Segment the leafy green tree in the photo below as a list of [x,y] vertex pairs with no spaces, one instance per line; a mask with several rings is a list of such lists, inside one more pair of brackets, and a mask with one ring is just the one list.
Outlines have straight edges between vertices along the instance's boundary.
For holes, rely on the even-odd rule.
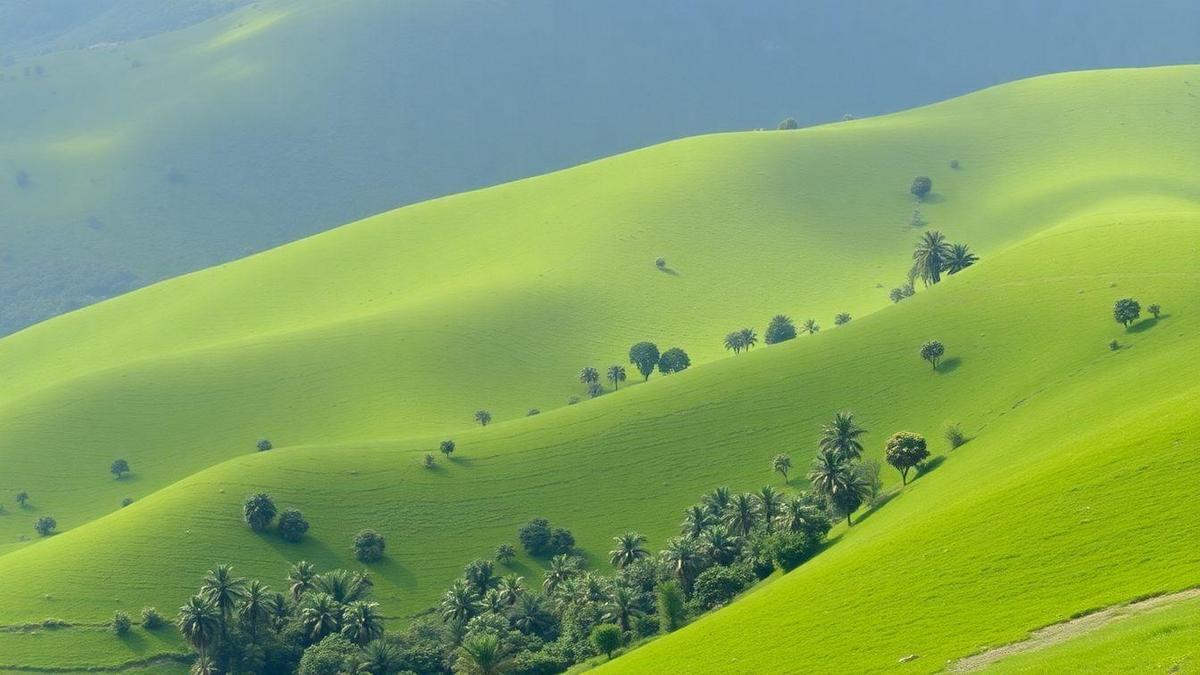
[[448,458],[451,456],[456,449],[456,443],[452,440],[442,440],[439,447],[440,452]]
[[492,420],[492,416],[489,411],[481,409],[476,411],[474,414],[474,420],[482,426],[486,427]]
[[552,553],[569,553],[573,551],[575,546],[575,539],[570,531],[565,528],[557,527],[552,529],[548,546],[548,550]]
[[594,627],[590,637],[593,646],[600,652],[604,653],[609,660],[611,660],[613,652],[620,647],[622,639],[622,629],[616,625],[611,623],[603,623]]
[[1135,300],[1131,298],[1124,298],[1116,301],[1113,312],[1114,319],[1119,323],[1123,324],[1127,329],[1140,315],[1140,304]]
[[772,557],[778,567],[786,572],[790,571],[813,556],[817,549],[817,542],[805,531],[791,532],[785,531],[772,534],[768,540]]
[[726,350],[733,351],[735,355],[740,353],[745,346],[743,336],[741,331],[734,331],[727,334],[724,339],[724,346]]
[[110,467],[110,473],[114,474],[118,480],[121,479],[124,474],[130,472],[130,464],[124,459],[118,459],[113,461]]
[[693,600],[701,607],[705,609],[711,609],[719,605],[726,604],[755,582],[755,577],[745,564],[728,566],[717,565],[707,569],[697,577],[693,594]]
[[834,322],[835,326],[842,326],[851,321],[851,315],[848,313],[840,313],[835,316]]
[[244,503],[244,520],[255,531],[264,531],[276,516],[277,510],[272,498],[267,493],[258,493],[248,497]]
[[315,587],[316,580],[318,576],[315,565],[307,561],[301,560],[292,566],[289,571],[287,577],[290,593],[293,599],[298,601],[304,594]]
[[814,319],[805,319],[802,325],[800,332],[806,334],[814,334],[821,329]]
[[694,538],[699,537],[709,526],[713,524],[713,518],[707,509],[701,505],[694,505],[685,510],[685,518],[681,524],[681,534]]
[[915,247],[912,256],[912,266],[909,273],[909,283],[916,279],[921,279],[926,286],[934,285],[941,280],[941,273],[946,269],[947,261],[951,258],[953,251],[951,244],[947,241],[945,236],[939,231],[932,230],[923,233]]
[[207,573],[202,582],[200,594],[214,605],[219,611],[223,628],[227,627],[237,608],[245,598],[246,590],[246,579],[234,577],[231,566],[227,564],[219,564]]
[[362,562],[376,562],[382,559],[386,545],[384,537],[374,530],[364,529],[355,536],[352,546],[356,559]]
[[272,442],[268,439],[263,438],[257,441],[256,445],[256,449],[261,452],[272,450],[273,446]]
[[792,320],[786,315],[779,314],[772,318],[764,334],[764,342],[768,345],[775,344],[795,338],[797,334],[795,326]]
[[944,271],[951,275],[955,274],[973,265],[979,260],[978,256],[971,252],[966,244],[953,244],[949,256],[945,262]]
[[790,117],[787,117],[778,123],[777,130],[794,130],[799,128],[799,125],[795,119]]
[[455,672],[467,675],[501,675],[508,672],[511,662],[504,646],[496,635],[488,633],[484,633],[466,638],[458,650],[458,658],[455,662]]
[[629,565],[650,555],[649,551],[644,547],[647,540],[645,536],[635,531],[628,531],[613,538],[615,546],[609,553],[610,564],[619,569],[623,569]]
[[286,508],[281,513],[279,517],[277,526],[281,537],[286,541],[295,543],[301,541],[304,535],[309,530],[309,523],[303,516],[302,512],[294,508]]
[[550,542],[551,531],[549,521],[544,518],[533,518],[521,527],[518,531],[518,537],[524,549],[533,556],[540,556],[547,552]]
[[782,497],[772,486],[768,485],[760,489],[760,491],[754,495],[757,503],[758,510],[769,534],[774,528],[774,521],[780,510]]
[[1151,304],[1147,307],[1147,311],[1157,320],[1159,317],[1161,312],[1161,308],[1159,304]]
[[383,636],[384,629],[382,617],[378,610],[378,603],[360,600],[352,602],[345,607],[342,618],[341,634],[354,644],[365,645]]
[[57,527],[56,519],[51,516],[43,516],[38,518],[34,525],[35,531],[41,536],[48,536],[54,532]]
[[661,630],[665,633],[673,632],[682,626],[686,620],[685,595],[680,585],[674,581],[668,581],[658,585],[657,600],[657,607]]
[[462,579],[456,579],[443,595],[439,608],[442,619],[447,623],[455,621],[465,623],[478,614],[481,609],[480,599],[475,589],[466,581]]
[[924,437],[915,433],[902,431],[895,434],[888,439],[885,444],[884,459],[901,473],[903,484],[907,485],[907,474],[909,470],[924,461],[929,455]]
[[739,332],[743,350],[749,351],[753,347],[757,345],[758,341],[757,335],[753,329],[749,328],[742,328]]
[[788,482],[788,474],[792,466],[790,456],[782,453],[776,455],[772,461],[772,467],[773,471],[782,474],[786,485]]
[[579,375],[579,381],[583,384],[587,385],[597,383],[599,382],[600,376],[598,370],[590,366],[582,369]]
[[639,598],[633,590],[625,586],[616,586],[613,590],[609,600],[605,603],[602,616],[603,620],[613,622],[620,626],[622,631],[629,631],[633,620],[644,613],[639,609]]
[[326,593],[317,592],[306,595],[299,610],[299,625],[309,643],[319,643],[325,637],[339,632],[340,628],[343,608],[333,597]]
[[29,494],[25,491],[21,491],[16,494],[15,499],[19,506],[24,507],[28,504],[30,498]]
[[837,412],[830,423],[823,425],[818,443],[819,449],[831,452],[845,460],[856,460],[860,458],[863,448],[860,439],[868,431],[856,423],[853,414],[849,412]]
[[615,364],[609,367],[607,371],[607,379],[613,386],[615,391],[619,389],[619,383],[626,381],[626,372],[623,366]]
[[732,497],[725,515],[725,522],[732,532],[743,537],[748,536],[753,530],[758,521],[760,515],[758,502],[752,494],[742,493]]
[[934,369],[936,370],[939,361],[945,352],[944,346],[940,341],[932,340],[923,344],[920,350],[920,355],[922,359],[929,361]]
[[359,648],[337,633],[330,633],[323,636],[305,650],[296,670],[296,675],[341,675],[346,672],[347,664],[354,661]]
[[110,628],[116,635],[121,636],[125,635],[132,629],[132,621],[128,614],[121,610],[116,610],[110,622]]
[[176,623],[183,637],[198,653],[198,663],[205,664],[209,662],[210,651],[216,644],[222,632],[222,616],[220,611],[210,599],[201,595],[194,595],[180,608]]
[[654,344],[648,341],[645,341],[634,344],[630,349],[629,354],[630,363],[635,366],[644,377],[644,381],[648,379],[650,375],[659,362],[660,354],[658,347]]
[[517,553],[514,547],[510,544],[505,543],[498,546],[494,556],[497,561],[507,566],[515,559]]
[[852,525],[851,514],[858,509],[869,495],[870,487],[854,469],[854,464],[834,452],[822,449],[814,460],[808,475],[815,493],[822,497],[832,508],[846,516],[847,525]]
[[914,178],[910,187],[910,192],[915,196],[918,201],[923,201],[925,197],[929,194],[932,188],[932,180],[926,176],[919,176]]
[[664,374],[676,373],[687,369],[691,364],[690,359],[686,352],[679,347],[669,349],[662,353],[658,365],[659,371]]

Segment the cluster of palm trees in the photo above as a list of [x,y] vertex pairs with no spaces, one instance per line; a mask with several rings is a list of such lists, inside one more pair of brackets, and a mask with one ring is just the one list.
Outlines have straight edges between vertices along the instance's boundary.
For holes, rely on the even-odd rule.
[[[596,368],[588,366],[582,369],[579,374],[579,381],[585,385],[588,394],[593,398],[603,393],[603,388],[600,382],[600,373]],[[605,376],[608,382],[613,385],[614,391],[619,389],[619,384],[627,380],[626,371],[623,365],[615,364],[608,367]]]
[[[814,334],[821,329],[815,319],[810,318],[803,321],[798,330],[790,317],[781,314],[773,317],[768,325],[764,342],[769,345],[792,339],[798,334]],[[743,328],[726,334],[723,344],[726,350],[739,354],[744,351],[748,351],[758,344],[758,336],[752,328]],[[849,314],[841,313],[835,321],[839,325],[849,321]]]
[[177,625],[183,637],[198,653],[192,672],[205,673],[229,670],[241,651],[252,647],[269,634],[278,637],[288,626],[297,626],[305,644],[314,644],[335,633],[364,648],[364,672],[375,672],[369,665],[388,649],[378,642],[383,635],[383,619],[376,603],[366,600],[374,584],[366,573],[337,569],[320,575],[311,563],[300,561],[288,573],[289,594],[272,591],[259,580],[235,577],[229,565],[218,565],[205,576],[199,591],[180,608]]
[[[862,447],[861,438],[868,432],[856,422],[852,413],[840,412],[835,414],[831,422],[823,426],[818,443],[818,452],[807,475],[815,494],[822,498],[833,512],[844,515],[848,525],[852,525],[851,514],[872,498],[879,489],[877,464],[861,462]],[[778,471],[778,461],[777,457],[772,466]]]
[[912,255],[912,266],[907,277],[910,284],[917,279],[921,279],[926,287],[940,282],[942,273],[953,275],[969,267],[978,261],[978,257],[964,244],[959,243],[951,244],[940,231],[927,231],[920,237]]

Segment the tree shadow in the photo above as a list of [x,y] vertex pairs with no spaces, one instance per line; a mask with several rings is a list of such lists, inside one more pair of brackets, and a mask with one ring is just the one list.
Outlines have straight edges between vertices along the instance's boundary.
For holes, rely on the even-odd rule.
[[1152,317],[1143,319],[1126,328],[1126,333],[1141,333],[1154,327],[1162,319],[1167,317],[1167,315],[1161,315],[1157,318]]
[[962,359],[958,357],[951,357],[953,358],[946,359],[940,362],[934,369],[937,373],[947,373],[952,372],[960,367]]
[[676,270],[669,267],[661,267],[656,269],[665,274],[678,277],[681,274]]
[[914,481],[935,470],[943,464],[946,459],[945,455],[938,455],[923,462],[916,467],[916,473],[913,479]]
[[920,201],[921,204],[936,204],[945,202],[945,197],[939,193],[935,193],[929,192]]
[[901,489],[895,489],[890,491],[880,494],[869,507],[855,518],[854,523],[856,525],[872,516],[900,494]]

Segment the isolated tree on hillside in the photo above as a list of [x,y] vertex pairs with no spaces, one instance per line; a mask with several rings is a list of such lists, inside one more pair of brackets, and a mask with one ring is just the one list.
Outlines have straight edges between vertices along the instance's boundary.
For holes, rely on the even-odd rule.
[[256,442],[256,449],[259,451],[267,451],[272,450],[273,446],[272,442],[268,439],[263,438]]
[[814,319],[809,318],[804,321],[800,332],[807,334],[814,334],[821,329]]
[[628,531],[613,538],[615,544],[613,549],[609,551],[609,559],[611,564],[618,569],[623,569],[627,566],[641,559],[648,557],[650,553],[644,546],[647,540],[645,536],[635,531]]
[[16,494],[15,499],[19,506],[24,507],[28,504],[30,498],[29,494],[25,491],[21,491]]
[[590,366],[582,369],[579,375],[579,381],[586,385],[594,384],[599,382],[600,376],[598,370]]
[[516,558],[516,549],[510,544],[505,543],[498,546],[494,556],[496,560],[502,564],[507,565],[511,563]]
[[386,545],[384,537],[372,529],[363,529],[355,536],[352,547],[354,551],[356,559],[362,562],[376,562],[382,559]]
[[551,528],[548,520],[544,518],[533,518],[518,529],[518,537],[524,549],[532,555],[537,556],[545,553],[549,545],[551,534]]
[[126,473],[130,472],[130,465],[125,459],[118,459],[113,461],[110,467],[110,473],[114,474],[118,480]]
[[901,473],[903,484],[907,485],[907,474],[909,470],[924,461],[929,455],[926,445],[926,441],[921,435],[909,432],[898,432],[886,441],[884,455],[887,462]]
[[780,453],[776,455],[772,461],[772,470],[783,475],[786,485],[788,482],[788,474],[791,468],[791,460],[789,455]]
[[1147,311],[1157,320],[1159,318],[1161,311],[1160,305],[1156,304],[1152,304],[1147,307]]
[[839,412],[834,415],[833,420],[822,427],[818,445],[819,449],[831,452],[843,460],[856,460],[860,458],[863,447],[859,439],[868,431],[856,423],[853,414],[848,412]]
[[304,535],[309,528],[309,523],[304,517],[300,510],[293,508],[286,508],[280,513],[278,521],[278,529],[281,537],[286,541],[295,543],[301,541]]
[[258,493],[248,497],[244,503],[244,520],[255,531],[264,531],[276,516],[277,510],[272,498],[267,493]]
[[183,638],[198,652],[197,664],[203,665],[210,662],[209,651],[214,647],[222,632],[223,626],[221,613],[212,601],[200,595],[194,595],[179,610],[177,625]]
[[953,253],[953,248],[940,231],[931,230],[923,233],[915,247],[912,256],[912,266],[909,273],[909,283],[916,279],[921,279],[926,286],[934,285],[941,280],[941,275]]
[[788,117],[778,123],[777,130],[794,130],[800,127],[799,126],[797,121],[794,118]]
[[740,331],[734,331],[727,334],[724,339],[724,345],[726,349],[732,351],[736,354],[740,354],[744,346],[743,338]]
[[607,371],[607,379],[613,386],[615,391],[619,389],[619,383],[626,381],[626,372],[623,366],[615,364],[609,367]]
[[835,316],[834,321],[835,326],[840,326],[850,322],[851,320],[851,315],[848,313],[840,313]]
[[1113,312],[1114,319],[1119,323],[1123,324],[1127,329],[1140,315],[1140,304],[1135,300],[1131,298],[1124,298],[1116,301]]
[[658,364],[660,357],[660,353],[658,347],[653,343],[647,341],[643,341],[633,345],[630,349],[629,354],[630,363],[633,364],[644,377],[644,381],[648,379],[650,375]]
[[758,341],[757,335],[753,329],[749,328],[744,328],[739,331],[743,350],[749,351],[753,347],[757,345]]
[[944,271],[951,275],[955,274],[971,266],[979,260],[978,256],[971,252],[966,244],[953,244],[949,256],[945,262]]
[[779,314],[772,318],[764,334],[764,342],[768,345],[775,344],[795,338],[797,334],[793,321],[786,315]]
[[34,525],[34,528],[37,533],[42,536],[47,536],[53,533],[57,526],[56,520],[51,516],[43,516],[38,518]]
[[474,414],[474,420],[482,426],[486,427],[492,421],[492,416],[489,411],[481,409],[476,411]]
[[918,201],[923,201],[926,196],[931,192],[932,186],[932,180],[926,176],[919,176],[914,178],[910,187],[910,192],[915,196]]
[[664,374],[669,374],[684,371],[691,365],[690,359],[686,352],[680,348],[676,347],[664,351],[660,357],[658,365],[659,371]]
[[455,441],[447,439],[440,442],[439,449],[448,459],[456,449],[456,445]]
[[932,340],[923,344],[920,350],[920,355],[922,359],[929,361],[934,369],[936,370],[939,361],[945,352],[944,346],[940,341]]

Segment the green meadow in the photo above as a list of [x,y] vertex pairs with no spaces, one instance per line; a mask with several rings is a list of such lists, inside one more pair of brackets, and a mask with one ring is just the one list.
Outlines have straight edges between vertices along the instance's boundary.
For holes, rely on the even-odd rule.
[[[895,496],[834,530],[819,556],[729,605],[600,668],[612,672],[927,671],[1084,611],[1200,584],[1194,462],[1200,447],[1200,367],[1193,313],[1200,310],[1200,67],[1071,73],[1023,81],[903,113],[795,131],[747,132],[682,139],[535,178],[401,208],[241,260],[157,284],[0,339],[0,580],[0,669],[114,667],[184,650],[173,630],[113,636],[99,629],[115,610],[175,610],[217,562],[280,587],[292,561],[355,568],[349,538],[367,526],[388,537],[388,557],[371,567],[378,599],[394,627],[432,604],[471,558],[487,557],[533,515],[570,528],[593,566],[605,569],[611,536],[636,528],[657,548],[675,533],[683,509],[718,484],[745,491],[781,481],[768,464],[775,453],[791,452],[799,488],[822,423],[838,410],[852,410],[869,431],[866,456],[877,458],[891,433],[908,429],[930,438],[935,461],[907,487],[885,466],[885,486]],[[694,368],[635,382],[573,406],[579,368],[624,363],[629,345],[643,338],[689,351]],[[980,263],[894,306],[886,294],[904,281],[914,241],[931,228],[979,253]],[[300,545],[250,531],[240,519],[243,499],[259,490],[303,511],[313,527]],[[764,326],[777,313],[818,320],[822,332],[732,357],[721,345],[729,330]],[[1044,654],[1048,669],[1103,655],[1114,668],[1138,656],[1112,647],[1121,636],[1107,632]],[[1123,296],[1163,305],[1163,316],[1123,327],[1112,320],[1112,303]],[[917,174],[934,180],[915,227],[909,184]],[[427,470],[421,457],[447,437],[458,442],[454,457]],[[958,421],[973,439],[953,452],[940,438],[945,422]],[[916,352],[930,338],[946,344],[946,359],[935,371]],[[61,533],[38,539],[32,523],[54,515]],[[536,580],[541,563],[522,554],[513,569]],[[58,629],[19,628],[52,617],[73,625]],[[115,480],[107,468],[120,456],[133,473]],[[492,411],[493,425],[472,426],[476,409]],[[255,452],[259,438],[271,438],[273,451]],[[855,318],[834,328],[838,311]]]

